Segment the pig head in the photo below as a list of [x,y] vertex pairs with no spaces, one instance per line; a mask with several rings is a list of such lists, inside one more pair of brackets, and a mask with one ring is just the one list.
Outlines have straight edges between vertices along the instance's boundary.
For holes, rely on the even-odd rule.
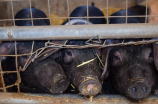
[[[99,61],[97,57],[96,52],[100,57],[101,53],[101,50],[93,48],[75,49],[71,49],[64,49],[60,52],[62,52],[60,60],[62,65],[65,70],[68,77],[71,81],[71,82],[75,87],[75,88],[79,90],[79,92],[83,95],[94,95],[98,94],[101,90],[102,86],[100,78],[102,70],[101,69],[99,65]],[[83,17],[83,18],[72,18],[68,23],[68,20],[62,24],[65,25],[69,25],[70,22],[70,25],[84,25],[88,23],[86,19],[88,18],[84,18],[88,14],[90,16],[104,16],[102,12],[97,7],[91,6],[84,6],[80,6],[76,8],[75,8],[70,15],[70,17]],[[89,18],[89,24],[102,24],[106,23],[106,22],[105,18]],[[85,45],[86,41],[84,40],[75,40],[77,41],[70,40],[72,41],[68,41],[67,45]],[[82,64],[82,63],[86,63],[87,64]],[[87,13],[87,9],[88,9],[88,13]]]
[[[52,52],[50,51],[51,52],[47,52],[42,56],[33,62],[32,61],[28,67],[27,67],[25,71],[21,72],[20,73],[21,79],[20,90],[23,92],[28,92],[28,91],[32,92],[55,93],[62,93],[68,87],[69,83],[69,81],[66,76],[60,64],[55,61],[55,58],[59,56],[58,55],[56,52],[48,56],[50,57],[42,58]],[[15,57],[1,57],[2,65],[2,70],[5,71],[14,71],[16,70],[15,65]],[[3,42],[0,46],[0,54],[3,55],[7,54],[6,55],[10,54],[14,55],[15,51],[15,43],[13,42]],[[17,54],[27,54],[31,52],[32,46],[32,42],[17,42]],[[19,67],[23,68],[25,64],[30,56],[31,55],[25,55],[23,56],[19,56],[18,59],[18,69]],[[44,46],[44,42],[35,41],[34,45],[33,52],[38,49]],[[10,77],[5,77],[5,80],[9,83],[7,84],[8,86],[12,82],[7,79]],[[5,63],[9,60],[11,60],[11,59],[13,60],[9,63]],[[30,60],[32,59],[34,55],[33,55]],[[16,79],[15,76],[14,74],[14,79]],[[30,88],[33,88],[31,91]]]
[[105,57],[104,62],[108,65],[104,67],[104,71],[101,78],[104,79],[108,77],[108,74],[110,79],[107,80],[110,80],[112,83],[112,85],[116,91],[116,93],[123,95],[129,98],[130,99],[137,100],[141,100],[145,98],[154,91],[156,82],[157,72],[154,63],[153,48],[152,44],[147,44],[149,45],[133,45],[127,46],[111,47],[108,51],[104,49],[105,52],[103,53],[103,57]]
[[[100,78],[102,70],[101,69],[99,66],[99,61],[97,58],[96,53],[99,55],[101,55],[101,51],[96,49],[91,48],[79,49],[73,49],[69,48],[71,49],[64,49],[60,52],[62,52],[61,56],[60,61],[63,67],[64,68],[67,75],[71,82],[75,87],[75,88],[79,90],[79,92],[83,95],[94,95],[98,94],[101,90],[102,86]],[[74,41],[73,42],[72,40],[67,43],[69,45],[84,45],[85,43],[86,42],[82,40]],[[88,63],[81,65],[83,62],[88,62]],[[94,60],[90,62],[89,63],[90,60]]]

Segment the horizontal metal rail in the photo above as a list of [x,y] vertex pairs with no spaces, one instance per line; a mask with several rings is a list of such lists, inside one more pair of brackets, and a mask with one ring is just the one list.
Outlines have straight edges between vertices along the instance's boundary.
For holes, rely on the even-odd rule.
[[27,0],[0,0],[0,2],[11,1],[29,1]]
[[[99,95],[95,97],[91,100],[89,98],[85,98],[82,96],[71,94],[50,94],[33,94],[17,93],[0,93],[0,103],[4,103],[19,104],[31,103],[42,104],[49,104],[47,103],[56,104],[106,104],[104,103],[111,104],[122,104],[137,103],[135,102],[131,102],[126,98],[122,96],[116,95]],[[138,103],[157,104],[158,102],[157,96],[150,96],[150,97],[144,100],[137,102]]]
[[89,39],[93,37],[98,35],[100,38],[101,39],[107,39],[114,38],[112,39],[127,38],[149,38],[158,37],[158,24],[107,24],[109,25],[103,24],[105,25],[72,25],[66,26],[62,25],[58,26],[35,26],[31,27],[27,26],[17,27],[16,26],[12,27],[0,27],[0,40],[4,41],[11,40],[54,40],[73,39]]

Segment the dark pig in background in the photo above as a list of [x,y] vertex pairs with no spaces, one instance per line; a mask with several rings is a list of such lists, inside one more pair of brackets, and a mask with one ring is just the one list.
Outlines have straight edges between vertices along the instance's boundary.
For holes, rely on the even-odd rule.
[[[70,15],[70,17],[84,17],[82,18],[70,18],[70,25],[84,25],[88,23],[87,20],[87,6],[80,6],[76,8],[75,8]],[[88,12],[89,10],[88,15],[89,17],[94,17],[95,18],[93,18],[89,18],[89,24],[106,24],[106,19],[104,18],[96,18],[95,17],[94,16],[98,17],[96,16],[104,16],[104,15],[100,9],[94,6],[88,6]],[[69,25],[69,24],[68,20],[64,22],[63,25]]]
[[[106,84],[104,84],[105,93],[114,94],[120,94],[125,96],[129,98],[130,99],[137,100],[141,100],[147,97],[151,94],[155,92],[154,91],[157,85],[156,86],[157,76],[157,72],[154,63],[153,51],[153,47],[152,43],[147,45],[132,45],[113,47],[103,49],[103,52],[102,52],[105,64],[104,71],[101,77],[102,81],[103,80],[107,77]],[[127,39],[123,40],[119,39],[121,40],[112,40],[108,42],[111,43],[121,43],[122,41],[126,42],[139,41],[144,39]],[[132,23],[141,23],[141,19],[134,17],[130,17],[127,22]],[[117,24],[121,23],[125,23],[125,18],[116,18],[109,21],[111,21],[111,23],[115,23],[116,22]],[[117,14],[117,17],[120,14],[122,17],[122,13],[126,11],[122,10],[121,11],[121,12],[114,13],[113,15]],[[130,13],[129,10],[128,13]]]
[[[102,70],[101,69],[99,65],[99,61],[97,57],[96,52],[100,57],[101,53],[101,50],[93,48],[86,48],[84,49],[65,49],[61,50],[61,56],[60,61],[62,65],[65,70],[67,75],[71,82],[73,86],[74,84],[75,89],[79,90],[80,94],[83,95],[94,95],[98,94],[101,90],[102,88],[102,84],[100,78]],[[70,19],[70,25],[84,25],[88,23],[86,19],[84,17],[88,16],[87,15],[87,6],[78,6],[70,15],[70,17],[83,17],[82,19],[80,18]],[[88,6],[89,13],[88,11],[89,16],[103,16],[103,13],[97,8],[93,6]],[[102,24],[106,23],[106,22],[105,18],[89,18],[89,24]],[[86,41],[84,40],[74,40],[76,41],[71,40],[67,42],[67,45],[86,45]],[[63,24],[65,25],[69,25],[69,22],[67,21],[64,23]],[[83,62],[87,62],[87,64],[81,65]],[[88,63],[89,60],[94,60],[92,61]]]
[[[139,15],[145,16],[146,14],[146,7],[138,5],[137,5],[129,8],[128,8],[127,12],[127,16],[136,16],[134,17],[127,17],[127,23],[145,23],[145,21],[148,22],[145,18],[146,17],[137,17],[137,15],[141,16]],[[118,17],[121,16],[126,16],[126,10],[121,10],[119,11],[114,13],[110,16],[119,16],[117,17],[112,17],[108,20],[110,20],[109,24],[117,24],[126,23],[126,17]],[[150,11],[148,9],[147,7],[147,11]]]
[[[21,79],[20,88],[21,92],[30,92],[49,93],[61,93],[66,90],[69,84],[69,78],[68,80],[60,64],[55,61],[55,58],[59,56],[58,55],[57,53],[53,53],[50,51],[51,52],[46,52],[45,54],[29,64],[25,71],[21,72],[20,73]],[[14,71],[16,70],[15,63],[15,57],[1,57],[2,65],[2,70],[5,71]],[[13,42],[2,42],[2,44],[0,44],[0,54],[3,55],[14,55],[15,53],[15,43]],[[27,54],[31,52],[32,46],[32,42],[26,41],[24,42],[17,42],[17,54]],[[16,74],[14,73],[8,73],[10,74],[5,74],[4,77],[5,84],[6,86],[9,85],[14,84],[17,80]],[[25,55],[23,56],[19,56],[18,59],[18,69],[19,67],[23,68],[25,64],[30,56],[31,55]],[[18,18],[24,18],[30,16],[30,12],[28,8],[20,11],[19,11],[15,17],[15,19]],[[45,46],[45,41],[35,41],[34,43],[33,52],[40,48]],[[31,20],[27,21],[27,20],[20,20],[15,22],[17,26],[31,26]],[[46,18],[46,14],[45,16],[43,12],[34,8],[32,8],[32,11],[34,11],[33,17],[40,17]],[[33,25],[50,25],[49,20],[43,20],[41,19],[37,21],[36,22],[35,20]],[[7,89],[7,91],[16,91],[15,87]],[[49,55],[49,57],[46,57],[46,55]],[[34,55],[33,55],[30,60],[32,59]],[[22,14],[24,15],[19,15]]]
[[143,16],[145,17],[139,17],[139,18],[141,22],[141,23],[145,23],[145,21],[148,22],[148,18],[146,17],[145,16],[145,15],[149,15],[149,8],[146,8],[146,6],[138,5],[134,5],[136,6],[133,6],[129,8],[128,7],[128,11],[130,11],[134,13],[135,13],[135,15]]
[[[33,26],[39,26],[50,25],[50,21],[47,19],[43,19],[48,17],[46,15],[46,14],[40,10],[35,8],[31,8],[32,14],[32,18],[43,18],[41,19],[33,19]],[[31,20],[31,15],[30,8],[26,8],[21,10],[15,15],[15,19],[26,19],[30,18]],[[15,20],[15,25],[20,26],[32,26],[32,21],[30,20]]]

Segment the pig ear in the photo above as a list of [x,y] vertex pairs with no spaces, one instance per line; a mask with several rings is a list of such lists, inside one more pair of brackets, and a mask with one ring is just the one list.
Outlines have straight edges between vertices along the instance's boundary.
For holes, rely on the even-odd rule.
[[[103,62],[105,62],[104,67],[104,68],[103,72],[101,76],[101,80],[103,80],[107,78],[109,74],[110,69],[109,68],[109,64],[108,66],[109,62],[108,63],[109,55],[110,50],[114,47],[108,47],[103,49],[102,50],[103,58]],[[115,39],[107,39],[106,42],[106,44],[116,44],[121,42],[123,40]]]
[[158,71],[158,44],[154,43],[153,44],[153,48],[154,60],[155,65]]
[[[3,55],[14,54],[15,43],[13,42],[2,42],[0,45],[0,55]],[[6,56],[0,56],[0,60],[5,60],[6,58]]]
[[[55,58],[59,58],[61,55],[61,49],[57,49],[49,48],[45,50],[43,55],[42,58],[39,59],[42,60],[50,56],[54,58],[55,60]],[[64,45],[66,41],[67,40],[55,40],[51,42],[54,42],[52,43]]]
[[108,66],[109,68],[108,63],[109,53],[112,48],[113,47],[110,47],[102,49],[103,58],[103,62],[105,62],[104,67],[104,68],[103,72],[101,76],[101,80],[103,80],[107,78],[109,74],[109,70]]

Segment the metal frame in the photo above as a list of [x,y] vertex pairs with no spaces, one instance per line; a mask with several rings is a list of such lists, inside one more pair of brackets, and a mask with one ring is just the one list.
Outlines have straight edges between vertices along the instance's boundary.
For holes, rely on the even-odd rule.
[[[132,103],[124,97],[119,95],[99,95],[96,97],[90,100],[89,98],[83,98],[82,96],[71,94],[56,94],[52,95],[46,94],[34,94],[18,93],[0,93],[0,102],[3,103],[12,103],[10,104],[16,103],[14,104],[21,103],[31,103],[46,104],[50,103],[55,104],[101,104],[110,103],[121,104],[119,103],[127,104]],[[141,103],[149,103],[147,104],[154,103],[158,103],[158,98],[155,96],[150,96],[150,97],[144,100],[138,102]]]
[[4,41],[9,40],[7,41],[14,40],[54,40],[73,39],[88,39],[93,37],[97,35],[101,38],[99,39],[107,39],[111,38],[115,39],[124,38],[149,38],[158,37],[158,24],[116,24],[110,24],[108,25],[86,25],[80,26],[82,25],[70,26],[35,26],[31,28],[29,27],[0,27],[0,40]]
[[[32,26],[33,24],[33,20],[38,19],[49,19],[51,23],[51,19],[59,19],[63,18],[68,19],[69,22],[70,20],[70,18],[84,18],[82,17],[69,17],[70,13],[70,5],[69,5],[70,3],[69,2],[71,1],[67,0],[67,8],[68,16],[62,17],[52,17],[54,18],[50,17],[51,10],[50,12],[50,0],[47,0],[48,4],[48,12],[49,18],[32,18],[32,14],[31,5],[32,5],[31,0],[1,0],[0,2],[9,2],[11,3],[10,7],[11,5],[11,9],[12,19],[0,19],[0,21],[6,21],[4,22],[9,21],[13,21],[13,25],[15,26],[15,20],[31,20],[32,22]],[[13,2],[16,1],[20,1],[18,2],[27,1],[29,2],[29,5],[31,14],[31,18],[30,19],[26,18],[28,19],[14,19],[14,13]],[[147,12],[148,4],[147,6],[148,0],[144,0],[146,1],[146,6],[145,4],[146,8],[146,15],[142,15],[131,16],[127,16],[127,13],[128,5],[127,5],[129,0],[126,0],[126,9],[125,7],[126,12],[126,16],[118,16],[121,17],[125,17],[126,19],[126,25],[127,23],[127,17],[145,17],[145,23],[147,23],[147,18],[150,17],[158,17],[158,15],[147,15],[149,13]],[[117,16],[108,16],[108,8],[107,10],[107,16],[99,16],[95,17],[96,18],[103,18],[103,17],[107,19],[107,25],[109,22],[108,18],[119,17]],[[89,17],[88,13],[86,17],[88,22],[89,22],[89,18],[94,18],[94,17]],[[107,3],[106,8],[110,7],[108,6],[109,2],[108,0],[104,1]],[[88,0],[86,0],[86,5],[88,8]],[[88,9],[87,10],[88,12]]]
[[[89,39],[94,37],[95,36],[99,36],[100,39],[107,39],[111,38],[115,39],[124,38],[151,38],[158,37],[158,23],[156,24],[151,24],[147,23],[147,17],[158,17],[158,15],[147,15],[147,6],[148,0],[146,0],[146,15],[131,16],[127,16],[127,10],[126,12],[126,16],[119,16],[122,17],[126,17],[126,24],[108,24],[109,22],[108,18],[117,17],[115,16],[108,16],[108,9],[107,10],[107,16],[105,16],[95,17],[96,18],[103,18],[103,17],[107,19],[107,24],[101,25],[86,25],[78,26],[80,25],[72,26],[70,24],[70,18],[83,18],[82,17],[50,17],[50,0],[46,0],[48,1],[48,6],[49,18],[32,18],[31,4],[31,0],[1,0],[0,2],[11,2],[11,9],[12,19],[0,19],[0,21],[12,21],[14,26],[10,27],[0,27],[0,40],[5,41],[16,41],[37,40],[53,40],[74,39]],[[108,103],[130,103],[130,101],[123,97],[114,95],[115,96],[103,95],[99,95],[96,97],[91,101],[88,99],[83,99],[83,97],[75,94],[76,95],[62,94],[63,95],[58,94],[54,95],[44,94],[36,94],[14,93],[6,93],[6,88],[8,88],[15,85],[16,84],[18,89],[18,92],[20,92],[19,87],[19,81],[13,85],[5,87],[5,85],[3,79],[3,74],[6,73],[10,73],[8,72],[3,72],[1,69],[0,73],[2,77],[3,87],[4,88],[0,88],[2,91],[3,89],[5,93],[1,92],[0,95],[0,102],[3,103],[56,103],[65,104],[74,103],[72,104],[81,103],[101,104]],[[13,1],[28,1],[31,13],[31,18],[29,19],[14,19]],[[68,18],[69,24],[69,26],[33,26],[33,20],[36,19],[49,19],[51,23],[51,19],[57,19],[64,18]],[[145,17],[146,19],[145,24],[127,24],[127,17]],[[28,27],[19,27],[15,26],[15,20],[31,20],[32,22],[32,26]],[[158,101],[157,97],[149,97],[149,98],[142,101],[139,103],[149,103],[158,102]],[[18,67],[17,62],[17,51],[15,51],[15,52],[16,71],[12,71],[11,73],[17,73],[18,80],[20,80],[20,76]],[[70,10],[69,5],[70,0],[67,0],[68,15],[70,14]],[[89,18],[95,18],[93,17],[89,17],[88,13],[87,16],[88,17],[84,17],[85,18],[87,18],[88,24],[89,22]],[[128,0],[126,0],[126,9],[125,7],[126,11],[128,7]],[[109,0],[106,0],[107,3],[106,7],[108,8],[108,6]],[[88,8],[88,0],[87,0],[86,5]],[[16,45],[15,46],[15,50],[16,50]]]

